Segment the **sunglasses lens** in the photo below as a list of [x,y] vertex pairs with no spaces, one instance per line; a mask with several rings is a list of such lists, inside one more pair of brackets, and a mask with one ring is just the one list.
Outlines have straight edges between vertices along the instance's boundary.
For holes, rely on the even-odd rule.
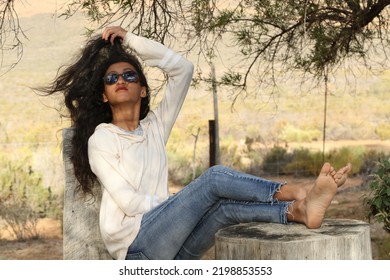
[[104,82],[109,85],[115,84],[118,81],[119,75],[115,73],[109,73],[111,74],[107,74],[104,78]]
[[136,72],[134,71],[127,71],[123,73],[122,76],[125,81],[130,83],[137,82],[138,80],[138,76]]
[[125,72],[121,74],[115,73],[110,73],[108,74],[103,78],[105,83],[108,85],[112,85],[116,83],[118,80],[120,75],[126,82],[130,83],[134,83],[138,82],[138,76],[137,72],[133,71],[125,71]]

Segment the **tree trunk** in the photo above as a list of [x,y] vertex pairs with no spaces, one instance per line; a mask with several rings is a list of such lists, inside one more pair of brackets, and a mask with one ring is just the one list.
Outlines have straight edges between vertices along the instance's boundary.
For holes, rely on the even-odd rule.
[[73,129],[63,129],[63,157],[65,172],[64,210],[63,217],[63,258],[66,260],[89,260],[112,259],[105,247],[101,238],[99,227],[99,213],[101,197],[100,186],[96,186],[95,198],[87,199],[79,195],[75,194],[76,179],[74,176],[72,164],[70,160],[71,144],[71,140],[73,133]]
[[225,259],[230,260],[234,259],[247,260],[360,260],[368,260],[372,259],[370,235],[370,229],[368,224],[357,220],[329,219],[324,221],[320,228],[311,230],[306,228],[306,226],[301,224],[291,224],[287,225],[268,223],[252,223],[235,225],[218,231],[216,235],[216,242],[215,247],[216,259]]

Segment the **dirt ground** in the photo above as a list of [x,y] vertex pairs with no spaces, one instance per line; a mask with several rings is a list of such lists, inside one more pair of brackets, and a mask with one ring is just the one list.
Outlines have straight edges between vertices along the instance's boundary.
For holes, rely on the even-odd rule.
[[[63,258],[62,251],[62,237],[60,221],[44,219],[39,222],[38,227],[41,238],[34,240],[30,240],[22,242],[13,240],[4,229],[0,232],[0,260],[58,260]],[[327,218],[339,218],[356,219],[366,221],[366,211],[362,201],[362,196],[368,191],[363,186],[361,177],[348,178],[347,183],[340,189],[328,211]],[[389,251],[383,253],[383,247],[384,241],[389,243],[390,238],[390,234],[385,232],[380,225],[371,222],[371,232],[373,259],[390,259]],[[314,179],[300,178],[288,178],[280,177],[278,178],[270,178],[280,181],[286,181],[290,184],[296,184],[303,185],[312,183]],[[214,255],[213,250],[210,250],[203,259],[213,259]]]
[[47,219],[43,219],[39,221],[37,226],[40,238],[23,241],[16,241],[4,227],[0,229],[0,260],[58,260],[63,259],[62,242],[61,222],[57,220]]

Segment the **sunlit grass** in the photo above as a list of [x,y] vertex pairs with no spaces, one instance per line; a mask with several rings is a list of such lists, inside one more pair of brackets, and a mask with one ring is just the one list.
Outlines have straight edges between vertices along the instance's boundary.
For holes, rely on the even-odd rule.
[[[11,154],[13,150],[25,145],[37,154],[53,150],[52,158],[60,163],[61,129],[70,125],[69,120],[60,117],[56,109],[61,109],[61,99],[39,97],[31,88],[48,84],[56,75],[58,67],[71,61],[85,41],[83,25],[87,24],[79,16],[69,20],[55,19],[49,15],[42,15],[22,20],[23,25],[32,27],[25,31],[30,40],[25,42],[25,50],[22,61],[11,71],[0,78],[0,92],[2,99],[0,106],[0,153]],[[292,75],[274,91],[255,85],[249,88],[247,93],[236,98],[233,107],[233,96],[228,88],[219,88],[219,121],[221,156],[222,164],[237,167],[250,164],[257,167],[266,151],[276,144],[281,144],[292,148],[300,145],[322,147],[324,120],[324,87],[320,84],[313,88],[302,84]],[[375,77],[367,74],[355,75],[352,79],[343,74],[333,76],[328,86],[329,91],[327,108],[326,141],[355,140],[379,140],[388,141],[390,136],[389,118],[390,98],[390,70]],[[207,168],[209,147],[208,121],[214,118],[212,95],[207,84],[191,89],[170,137],[167,147],[172,168],[191,165],[194,148],[194,134],[200,129],[196,150],[196,165],[200,168]],[[216,64],[217,73],[222,74],[222,65]],[[40,162],[41,167],[44,171],[45,162]]]

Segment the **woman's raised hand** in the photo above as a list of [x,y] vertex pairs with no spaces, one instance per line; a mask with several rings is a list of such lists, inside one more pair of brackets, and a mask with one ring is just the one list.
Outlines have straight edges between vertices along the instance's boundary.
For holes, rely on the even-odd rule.
[[102,34],[102,38],[107,41],[109,40],[112,43],[110,44],[114,44],[114,42],[115,38],[119,37],[122,41],[123,40],[127,33],[127,31],[121,27],[119,26],[112,26],[104,29]]

